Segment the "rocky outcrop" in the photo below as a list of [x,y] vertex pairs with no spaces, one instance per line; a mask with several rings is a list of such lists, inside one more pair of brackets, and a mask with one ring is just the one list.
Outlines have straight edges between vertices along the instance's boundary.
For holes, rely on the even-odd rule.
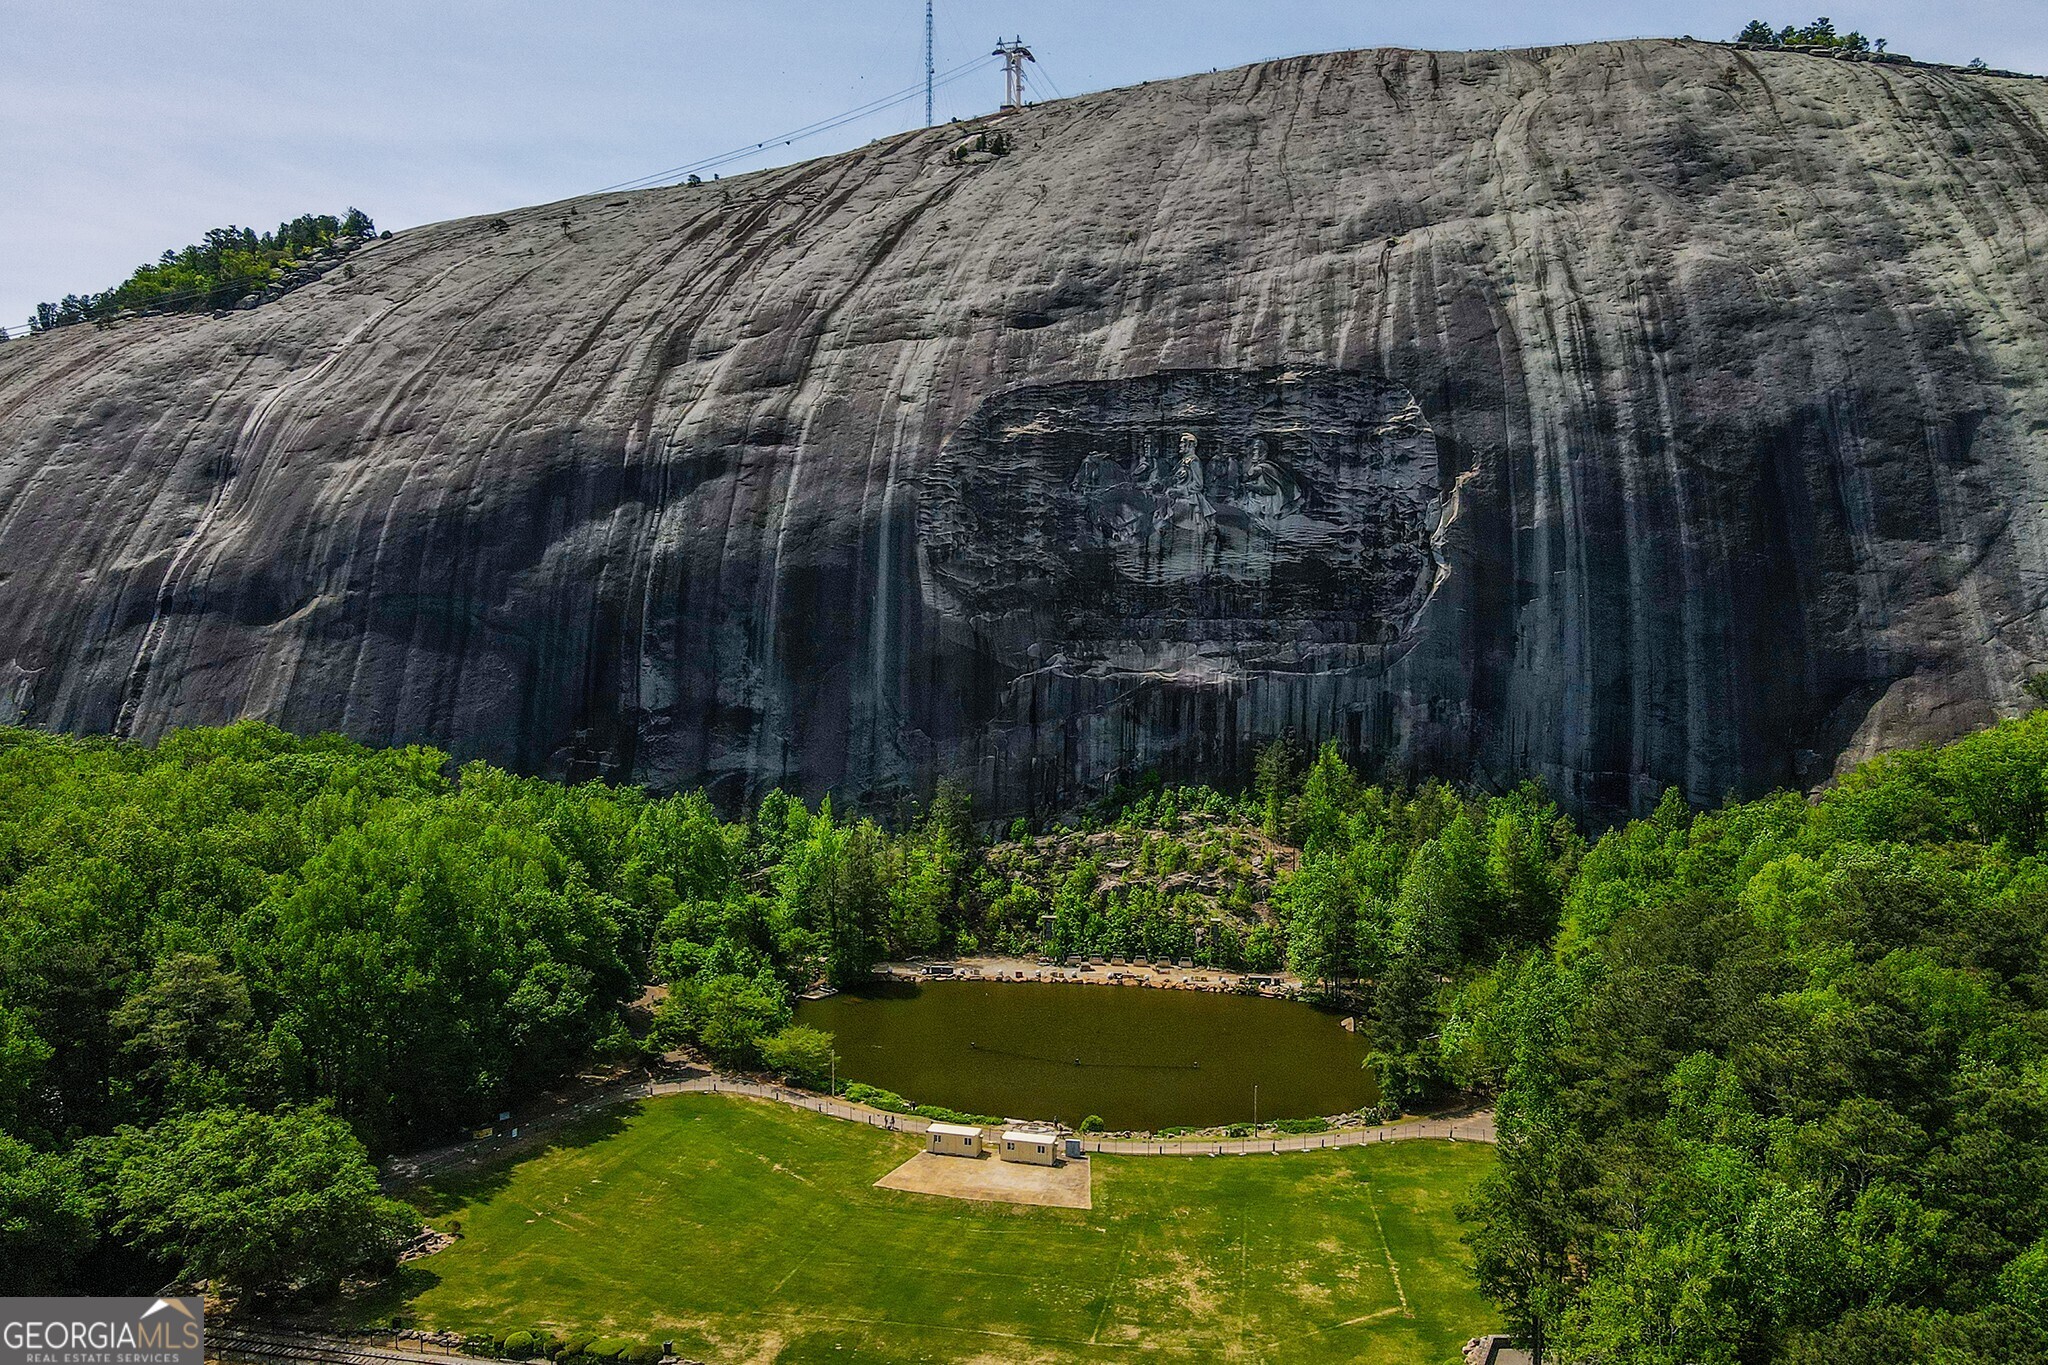
[[247,715],[384,742],[425,741],[540,772],[885,801],[953,774],[1000,811],[1059,802],[1142,770],[1240,773],[1268,737],[1336,738],[1364,762],[1496,783],[1530,773],[1591,814],[1639,809],[1672,783],[1696,799],[1815,779],[1879,746],[1952,734],[2012,709],[2048,646],[2048,83],[1684,41],[1498,53],[1354,52],[1306,58],[1056,102],[999,119],[1008,155],[960,160],[961,127],[914,132],[847,155],[718,183],[585,199],[404,232],[261,308],[64,330],[0,348],[0,720],[138,734]]
[[[1325,673],[1356,683],[1382,673],[1403,650],[1438,575],[1431,541],[1442,520],[1438,448],[1413,396],[1382,376],[1302,368],[1264,371],[1200,370],[1012,389],[992,397],[942,443],[918,486],[917,591],[938,642],[926,665],[935,676],[958,660],[992,663],[1000,684],[990,688],[971,679],[927,689],[915,717],[919,732],[973,748],[1026,783],[1025,804],[1040,794],[1044,717],[1059,717],[1062,742],[1076,745],[1083,772],[1128,770],[1125,695],[1154,690],[1185,698],[1236,699],[1254,680]],[[1156,760],[1194,771],[1231,770],[1257,723],[1241,732],[1170,721]],[[1052,792],[1074,779],[1056,769]]]

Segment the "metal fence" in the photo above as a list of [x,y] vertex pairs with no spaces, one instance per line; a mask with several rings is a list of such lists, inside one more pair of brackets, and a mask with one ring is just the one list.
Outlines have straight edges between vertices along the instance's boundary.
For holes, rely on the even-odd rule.
[[[1495,1129],[1490,1112],[1452,1120],[1427,1120],[1314,1134],[1280,1134],[1250,1138],[1154,1139],[1146,1140],[1082,1137],[1083,1150],[1109,1155],[1230,1155],[1312,1151],[1395,1141],[1426,1139],[1494,1143]],[[740,1094],[772,1100],[844,1120],[859,1121],[875,1127],[923,1134],[930,1124],[921,1117],[885,1113],[786,1088],[727,1078],[712,1077],[683,1082],[658,1083],[646,1088],[648,1094],[699,1093]]]
[[1369,1145],[1385,1142],[1424,1139],[1494,1143],[1495,1131],[1491,1115],[1478,1115],[1454,1121],[1433,1120],[1314,1134],[1276,1135],[1271,1137],[1137,1140],[1083,1137],[1083,1150],[1109,1155],[1244,1155],[1310,1151]]
[[205,1357],[210,1361],[241,1362],[245,1365],[270,1365],[274,1362],[304,1362],[308,1365],[390,1365],[427,1358],[467,1357],[460,1348],[422,1339],[406,1339],[401,1350],[395,1346],[373,1346],[357,1340],[267,1324],[262,1326],[209,1327],[206,1332]]
[[657,1082],[640,1088],[646,1096],[688,1093],[736,1094],[771,1100],[845,1121],[861,1122],[876,1128],[922,1134],[929,1128],[929,1121],[921,1117],[874,1110],[802,1091],[737,1079],[713,1076],[678,1082]]
[[[1244,1155],[1312,1151],[1396,1141],[1427,1139],[1492,1143],[1496,1140],[1492,1113],[1481,1112],[1463,1118],[1426,1120],[1314,1134],[1275,1135],[1250,1138],[1152,1139],[1143,1140],[1080,1136],[1084,1151],[1108,1155]],[[640,1082],[614,1087],[559,1114],[525,1124],[529,1141],[579,1116],[617,1104],[659,1096],[689,1093],[742,1095],[782,1103],[844,1121],[858,1122],[880,1129],[923,1135],[930,1123],[922,1117],[885,1112],[787,1087],[707,1074],[685,1080]],[[386,1168],[386,1180],[398,1185],[440,1171],[476,1165],[509,1145],[502,1134],[393,1160]]]

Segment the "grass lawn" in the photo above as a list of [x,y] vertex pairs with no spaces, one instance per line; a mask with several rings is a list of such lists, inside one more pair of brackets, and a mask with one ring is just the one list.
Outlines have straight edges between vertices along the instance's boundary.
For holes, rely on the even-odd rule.
[[982,1204],[872,1188],[872,1182],[919,1148],[914,1139],[753,1100],[695,1095],[663,1098],[595,1117],[540,1154],[414,1192],[437,1226],[460,1221],[461,1241],[409,1267],[358,1315],[373,1322],[401,1312],[426,1325],[503,1333],[528,1325],[676,1343],[677,1351],[714,1361],[1114,1361],[1142,1353],[1174,1360],[1409,1362],[1446,1365],[1463,1341],[1497,1322],[1464,1273],[1454,1208],[1490,1163],[1489,1147],[1417,1141],[1325,1152],[1243,1157],[1095,1157],[1093,1211]]

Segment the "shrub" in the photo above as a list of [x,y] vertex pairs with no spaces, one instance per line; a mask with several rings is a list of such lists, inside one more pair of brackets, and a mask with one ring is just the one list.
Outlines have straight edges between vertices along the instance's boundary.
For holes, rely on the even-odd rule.
[[509,1334],[504,1338],[501,1349],[505,1356],[518,1360],[528,1359],[539,1353],[539,1344],[533,1333],[520,1329]]
[[1001,1125],[1002,1119],[996,1116],[973,1114],[941,1106],[916,1105],[909,1112],[932,1121],[976,1125],[987,1127]]
[[577,1334],[569,1337],[564,1341],[556,1355],[556,1360],[571,1361],[582,1357],[595,1338],[586,1334]]
[[641,1342],[630,1346],[620,1354],[619,1359],[625,1365],[656,1365],[663,1357],[664,1353],[661,1347],[653,1343]]
[[1231,1138],[1250,1138],[1253,1134],[1251,1125],[1244,1123],[1237,1123],[1229,1126],[1225,1131],[1225,1136]]
[[1276,1131],[1287,1134],[1311,1134],[1329,1131],[1330,1125],[1326,1119],[1318,1117],[1294,1118],[1276,1120],[1273,1125]]
[[1105,1125],[1103,1119],[1098,1115],[1091,1114],[1085,1117],[1079,1124],[1078,1131],[1085,1133],[1095,1133],[1104,1131]]
[[898,1113],[911,1113],[911,1105],[904,1097],[891,1091],[860,1082],[850,1082],[843,1087],[841,1093],[848,1101]]
[[601,1338],[586,1348],[585,1354],[592,1359],[600,1361],[615,1361],[621,1359],[624,1353],[637,1344],[623,1338]]

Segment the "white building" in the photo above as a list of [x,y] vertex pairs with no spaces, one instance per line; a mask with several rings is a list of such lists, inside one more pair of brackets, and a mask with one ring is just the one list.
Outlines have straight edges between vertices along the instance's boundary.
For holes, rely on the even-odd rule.
[[983,1128],[935,1122],[927,1130],[928,1143],[927,1151],[936,1154],[979,1158],[982,1154]]
[[1056,1134],[1023,1130],[1007,1130],[1002,1134],[1000,1155],[1003,1160],[1048,1166],[1056,1165],[1058,1158],[1058,1139]]

